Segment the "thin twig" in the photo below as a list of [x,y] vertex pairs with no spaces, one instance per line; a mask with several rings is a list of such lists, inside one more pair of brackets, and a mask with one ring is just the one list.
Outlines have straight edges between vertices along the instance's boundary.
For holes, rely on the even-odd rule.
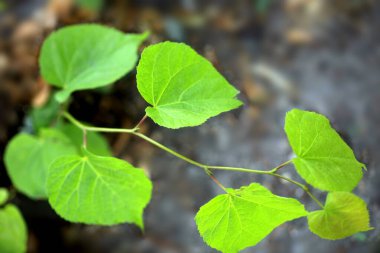
[[209,174],[210,178],[224,191],[227,193],[227,190],[226,189],[222,184],[213,174]]
[[[136,136],[171,154],[189,163],[201,168],[205,170],[205,171],[217,185],[227,192],[225,187],[213,176],[210,170],[226,170],[231,171],[251,173],[258,174],[264,174],[274,176],[280,178],[289,182],[301,188],[323,209],[323,204],[312,194],[306,185],[300,183],[289,178],[276,173],[279,169],[291,163],[292,160],[287,161],[272,169],[267,171],[259,170],[255,170],[243,168],[236,167],[218,166],[212,166],[200,163],[181,154],[169,148],[145,135],[141,133],[137,132],[139,124],[135,128],[131,129],[109,128],[97,127],[93,127],[87,126],[83,124],[77,120],[67,112],[63,112],[63,116],[79,128],[83,130],[89,131],[104,132],[117,132],[128,133]],[[145,115],[144,117],[140,122],[144,121]]]
[[143,117],[134,128],[135,129],[139,129],[139,128],[143,123],[146,119],[147,118],[147,114],[146,113]]
[[292,162],[292,160],[289,160],[272,169],[271,172],[275,173],[280,169],[284,167]]

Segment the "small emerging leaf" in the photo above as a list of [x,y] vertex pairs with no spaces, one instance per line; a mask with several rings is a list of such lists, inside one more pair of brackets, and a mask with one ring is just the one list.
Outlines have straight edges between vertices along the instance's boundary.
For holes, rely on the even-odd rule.
[[60,102],[65,101],[73,91],[96,88],[110,84],[120,78],[131,70],[135,66],[137,59],[137,52],[139,45],[147,38],[147,33],[141,34],[125,34],[115,29],[99,25],[91,24],[81,24],[63,28],[51,34],[45,41],[42,47],[39,61],[42,75],[47,82],[63,89],[56,94],[56,99]]
[[293,220],[307,215],[303,205],[295,199],[282,197],[272,194],[269,190],[257,183],[253,183],[247,187],[243,187],[239,189],[228,189],[228,194],[219,195],[200,208],[195,218],[200,234],[208,245],[225,253],[235,253],[245,248],[255,245],[263,239],[277,227],[287,221]]
[[346,144],[335,130],[331,127],[328,119],[322,115],[312,112],[294,109],[287,113],[285,123],[285,130],[292,148],[297,157],[292,160],[297,171],[304,180],[311,185],[322,190],[331,191],[351,191],[358,183],[362,177],[362,169],[365,165],[357,161],[351,148]]
[[33,199],[46,198],[46,174],[51,163],[56,159],[61,156],[76,154],[77,152],[76,148],[72,145],[71,141],[62,133],[54,129],[41,129],[38,137],[23,133],[14,136],[8,145],[5,152],[5,163],[7,171],[13,183],[18,190]]
[[312,232],[325,239],[334,240],[345,238],[359,232],[367,231],[372,229],[369,225],[369,214],[365,203],[362,199],[351,193],[347,192],[330,192],[327,197],[324,209],[309,213],[308,218],[309,227]]
[[125,161],[111,157],[96,156],[88,151],[84,150],[84,156],[66,156],[58,159],[50,166],[47,183],[47,186],[50,204],[57,213],[65,219],[72,222],[77,222],[89,224],[110,225],[127,222],[134,223],[142,228],[143,226],[143,210],[150,201],[152,186],[151,182],[141,169],[137,169]]
[[234,97],[238,94],[238,91],[226,81],[220,73],[204,58],[198,54],[190,47],[182,43],[164,42],[146,48],[143,52],[137,68],[137,84],[139,92],[142,96],[151,106],[146,109],[147,114],[153,121],[162,126],[170,128],[178,128],[199,125],[203,123],[209,118],[219,114],[239,107],[242,103]]
[[6,188],[0,188],[0,205],[2,205],[8,200],[9,194]]
[[39,129],[49,127],[53,121],[57,116],[60,108],[60,104],[55,100],[53,96],[50,96],[49,100],[42,106],[40,107],[34,107],[29,113],[30,118],[31,118],[34,130],[38,133]]
[[27,248],[27,230],[26,225],[22,216],[20,212],[17,207],[11,204],[7,204],[3,209],[0,209],[0,253],[25,253]]

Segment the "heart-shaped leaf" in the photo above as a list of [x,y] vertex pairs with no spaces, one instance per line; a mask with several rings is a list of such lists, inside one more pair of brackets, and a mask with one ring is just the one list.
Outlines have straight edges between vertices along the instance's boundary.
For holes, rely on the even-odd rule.
[[322,190],[331,191],[351,191],[358,183],[362,177],[362,169],[364,165],[356,160],[355,156],[351,148],[346,144],[335,130],[330,125],[329,121],[325,116],[312,112],[294,109],[287,113],[285,123],[285,130],[292,148],[297,157],[292,160],[297,171],[304,180],[311,185]]
[[190,47],[182,43],[164,42],[149,47],[144,50],[137,68],[137,83],[139,92],[143,97],[151,106],[146,109],[147,115],[155,121],[159,125],[170,128],[178,128],[199,125],[203,123],[209,118],[238,107],[243,104],[234,97],[238,94],[238,91],[226,81],[220,73],[204,58],[198,54]]
[[219,195],[200,208],[195,218],[200,234],[208,245],[225,253],[235,253],[247,247],[254,246],[268,235],[274,229],[285,222],[308,215],[303,205],[294,199],[277,196],[273,194],[267,189],[259,184],[253,183],[247,187],[243,187],[239,189],[228,189],[228,194]]
[[110,225],[127,222],[134,223],[142,228],[143,226],[143,210],[150,201],[152,186],[151,182],[141,169],[137,169],[125,161],[116,158],[97,156],[84,149],[84,156],[65,156],[55,161],[50,167],[47,182],[47,186],[50,204],[57,213],[65,219],[72,222],[77,222],[89,224]]
[[70,95],[74,91],[94,88],[104,86],[112,83],[133,69],[137,60],[137,52],[139,45],[147,38],[147,33],[141,34],[125,34],[112,28],[93,24],[80,24],[66,27],[50,34],[43,44],[39,60],[42,76],[49,83],[63,89],[54,96],[60,102],[65,101]]
[[369,225],[369,214],[365,203],[362,199],[351,193],[347,192],[332,192],[328,194],[325,205],[323,210],[320,210],[309,213],[308,220],[309,227],[312,232],[325,239],[334,240],[345,238],[359,232],[367,231],[372,229]]

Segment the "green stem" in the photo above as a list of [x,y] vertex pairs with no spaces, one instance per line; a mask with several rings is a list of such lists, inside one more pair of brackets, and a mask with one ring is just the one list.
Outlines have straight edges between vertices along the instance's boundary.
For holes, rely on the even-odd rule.
[[97,127],[87,126],[83,124],[77,120],[70,114],[67,112],[63,112],[62,115],[72,123],[79,128],[83,130],[98,132],[102,132],[119,133],[133,133],[137,131],[138,129],[139,128],[127,129],[115,128],[111,128]]
[[239,172],[243,172],[259,174],[266,174],[271,175],[272,173],[270,169],[270,171],[256,170],[243,168],[235,167],[217,166],[205,166],[209,169],[222,170],[234,171]]
[[287,181],[291,183],[296,185],[304,190],[318,205],[319,206],[323,209],[324,207],[322,203],[312,194],[307,186],[291,179],[287,177],[274,173],[271,173],[271,175],[272,175]]
[[133,129],[107,128],[99,127],[93,127],[87,126],[83,124],[77,120],[67,112],[63,112],[63,116],[79,128],[83,130],[89,131],[104,132],[109,132],[128,133],[136,136],[167,152],[191,164],[204,169],[207,174],[212,178],[214,182],[225,191],[226,191],[225,187],[213,176],[210,170],[226,170],[231,171],[251,173],[258,174],[264,174],[274,176],[287,181],[301,188],[322,208],[324,208],[322,204],[310,191],[306,185],[300,183],[289,178],[276,173],[279,169],[291,163],[292,160],[287,161],[272,169],[267,171],[259,170],[255,170],[237,167],[217,166],[206,165],[191,159],[171,149],[156,141],[141,133],[137,132],[139,124]]
[[272,169],[271,172],[275,173],[280,169],[283,167],[287,166],[288,164],[292,163],[292,160],[289,160]]
[[310,192],[307,186],[291,179],[287,177],[280,175],[276,173],[279,169],[291,163],[291,160],[285,162],[269,171],[257,170],[236,167],[218,166],[213,166],[200,163],[182,155],[171,149],[163,145],[143,134],[137,132],[133,132],[132,134],[141,138],[161,149],[185,161],[198,167],[203,168],[218,185],[225,191],[226,191],[225,187],[213,176],[207,171],[212,170],[226,170],[231,171],[251,173],[258,174],[264,174],[274,176],[280,178],[289,182],[299,187],[305,191],[322,209],[323,207],[322,203]]
[[134,128],[137,129],[141,126],[139,125],[143,125],[141,124],[146,120],[147,116],[147,115],[146,113],[143,117]]
[[212,174],[209,174],[210,178],[225,192],[228,193],[227,189],[223,186],[221,182]]
[[182,155],[173,150],[169,148],[141,133],[135,132],[132,133],[132,134],[139,137],[161,149],[183,160],[198,167],[202,168],[206,170],[207,170],[208,166],[200,163]]

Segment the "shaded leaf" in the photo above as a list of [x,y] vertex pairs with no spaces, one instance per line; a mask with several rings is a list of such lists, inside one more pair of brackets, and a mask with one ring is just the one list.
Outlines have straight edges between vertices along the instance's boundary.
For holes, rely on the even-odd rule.
[[133,69],[137,60],[137,51],[139,46],[146,38],[148,34],[125,34],[113,28],[92,24],[80,24],[66,27],[50,34],[43,44],[39,60],[42,76],[49,83],[63,89],[56,94],[56,98],[59,102],[63,102],[69,97],[72,92],[79,90],[90,89],[107,85],[112,83]]
[[20,212],[17,207],[11,204],[7,204],[4,208],[0,209],[0,253],[25,253],[27,249],[27,230],[26,225],[22,216]]
[[60,108],[60,104],[55,100],[53,96],[51,96],[47,102],[41,107],[37,107],[33,108],[32,109],[29,113],[30,117],[32,121],[33,127],[35,131],[38,131],[39,129],[49,127],[50,125],[57,116]]
[[365,203],[362,199],[351,193],[347,192],[330,192],[327,197],[324,209],[309,213],[308,218],[309,227],[312,232],[325,239],[334,240],[341,239],[350,236],[359,232],[367,231],[372,229],[369,225],[369,214]]
[[46,198],[46,176],[48,168],[53,161],[59,157],[67,155],[75,154],[78,152],[69,139],[62,133],[54,129],[41,129],[39,136],[35,136],[24,133],[19,134],[12,138],[5,151],[5,163],[7,171],[13,183],[18,190],[31,198],[37,199],[42,198]]

